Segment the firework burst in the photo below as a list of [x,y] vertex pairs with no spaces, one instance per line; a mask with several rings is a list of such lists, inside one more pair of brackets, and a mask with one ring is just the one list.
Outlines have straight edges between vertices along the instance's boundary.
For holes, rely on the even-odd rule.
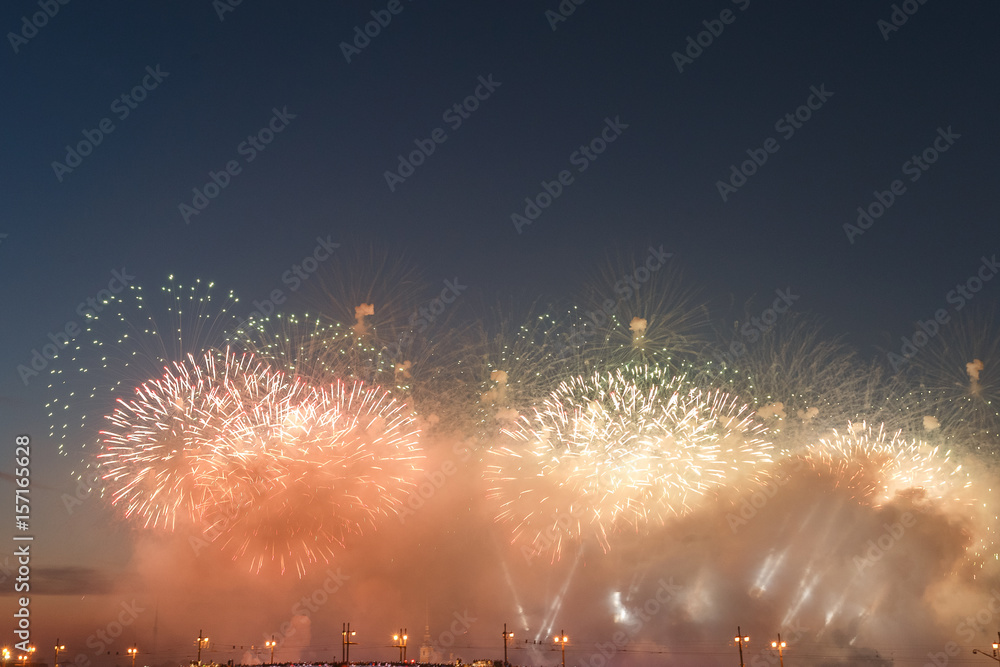
[[473,404],[476,437],[486,442],[492,442],[504,428],[513,424],[521,414],[546,397],[567,364],[564,353],[568,349],[562,345],[556,333],[560,324],[549,313],[533,306],[518,326],[511,325],[508,320],[501,318],[497,333],[492,335],[484,329],[479,331],[478,358],[481,363],[469,364],[470,369],[466,375],[466,383],[470,386],[467,400]]
[[860,359],[852,349],[841,341],[825,337],[821,322],[814,316],[788,313],[775,323],[764,324],[759,317],[736,322],[722,335],[723,347],[713,352],[716,362],[702,372],[701,377],[720,383],[749,401],[768,424],[778,442],[793,448],[797,443],[812,440],[851,419],[857,421],[877,415],[883,421],[889,420],[887,390],[882,373]]
[[351,535],[358,535],[377,526],[380,520],[396,513],[415,486],[414,478],[424,458],[417,448],[419,432],[412,414],[383,389],[358,382],[337,382],[328,386],[308,389],[300,400],[263,403],[254,411],[244,413],[230,440],[248,462],[236,480],[232,505],[224,520],[219,542],[237,559],[249,559],[252,571],[259,571],[273,562],[282,572],[293,564],[301,576],[307,564],[329,560]]
[[82,480],[91,458],[86,453],[97,437],[97,431],[104,425],[99,422],[118,397],[130,395],[133,390],[151,378],[158,377],[165,367],[190,355],[197,357],[223,340],[224,332],[235,326],[238,320],[233,311],[238,300],[232,292],[219,297],[212,283],[199,280],[185,286],[170,278],[148,301],[141,285],[133,284],[120,296],[111,296],[84,312],[83,331],[62,355],[64,359],[53,365],[48,389],[54,393],[45,405],[50,421],[50,438],[58,442],[59,453],[65,456],[83,453],[81,468],[72,474]]
[[910,387],[904,403],[917,422],[931,425],[934,430],[939,428],[944,436],[955,441],[963,441],[982,454],[996,456],[1000,449],[1000,324],[994,310],[980,309],[961,314],[955,321],[941,325],[941,330],[923,349],[917,350],[911,361],[912,366],[906,374]]
[[262,403],[288,401],[298,393],[298,387],[289,388],[283,377],[247,355],[238,357],[228,352],[220,356],[210,352],[198,360],[192,355],[184,362],[175,362],[165,369],[163,375],[139,386],[131,400],[120,399],[103,432],[103,448],[97,459],[110,501],[129,519],[146,528],[174,529],[179,522],[197,523],[203,521],[207,509],[222,506],[232,500],[231,474],[245,464],[244,451],[230,446],[230,438],[241,416]]
[[551,548],[557,557],[565,539],[577,540],[592,535],[606,551],[615,532],[643,533],[673,517],[686,514],[713,489],[757,479],[770,459],[770,444],[764,440],[764,426],[733,397],[719,391],[704,392],[688,384],[683,377],[671,377],[661,370],[644,366],[626,368],[565,381],[529,415],[520,418],[512,428],[504,430],[510,441],[492,451],[494,459],[486,475],[492,484],[491,497],[500,500],[499,520],[514,524],[514,540],[528,540],[536,550]]
[[967,562],[980,570],[987,561],[998,561],[998,515],[989,474],[973,452],[958,452],[944,444],[935,444],[926,440],[904,436],[901,431],[890,432],[883,423],[877,427],[854,423],[843,431],[833,430],[832,437],[823,438],[800,453],[783,461],[784,466],[794,462],[812,472],[830,480],[835,487],[845,489],[856,502],[878,509],[900,500],[953,513],[967,523],[969,535]]
[[355,337],[365,340],[367,345],[380,349],[396,343],[412,326],[411,316],[428,300],[429,284],[419,269],[401,253],[395,253],[380,247],[364,247],[359,244],[352,244],[352,250],[344,249],[319,269],[302,291],[311,309],[323,314],[330,320],[342,323]]
[[279,314],[269,318],[243,324],[230,339],[244,349],[282,369],[313,384],[327,384],[340,378],[360,380],[392,387],[395,371],[391,359],[363,337],[357,336],[351,327],[321,316],[309,315]]
[[874,506],[879,506],[901,492],[920,491],[930,498],[962,501],[960,494],[972,485],[968,476],[952,451],[945,451],[920,440],[903,438],[899,432],[889,432],[883,423],[876,428],[863,424],[850,424],[843,432],[834,430],[832,437],[820,439],[817,445],[810,446],[803,456],[807,464],[815,471],[832,474],[838,484],[851,490],[856,499]]
[[683,360],[692,356],[701,348],[708,323],[707,309],[699,300],[696,292],[686,285],[679,269],[669,261],[670,254],[651,246],[646,252],[627,257],[620,253],[601,267],[597,277],[585,290],[579,305],[572,308],[570,314],[570,327],[567,337],[573,349],[592,370],[616,364],[641,363],[653,364],[678,370]]
[[201,359],[173,364],[162,377],[142,384],[132,401],[120,400],[104,435],[104,447],[97,459],[110,500],[130,520],[145,528],[174,529],[184,522],[218,543],[237,560],[249,561],[250,570],[259,571],[271,563],[283,572],[294,566],[301,577],[309,563],[328,562],[347,537],[375,526],[379,518],[396,512],[411,489],[421,457],[416,448],[419,434],[412,416],[383,389],[357,382],[317,387],[289,378],[249,355],[238,356],[228,350],[223,354],[206,353]]

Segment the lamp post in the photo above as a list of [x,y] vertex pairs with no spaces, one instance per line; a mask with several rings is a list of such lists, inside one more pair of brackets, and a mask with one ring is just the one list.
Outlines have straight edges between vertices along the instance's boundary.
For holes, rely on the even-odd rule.
[[404,628],[399,630],[398,634],[393,635],[393,639],[396,643],[392,646],[399,648],[400,652],[400,662],[405,664],[406,658],[406,651],[408,635],[406,633],[406,629]]
[[127,651],[131,658],[131,667],[135,667],[135,661],[137,653],[137,648],[134,644],[133,646],[128,648]]
[[[992,643],[992,655],[988,655],[983,651],[977,649],[973,649],[973,653],[976,654],[977,653],[989,658],[993,659],[1000,663],[1000,641]],[[998,640],[1000,640],[1000,632],[998,632]]]
[[272,634],[272,639],[265,643],[266,647],[270,648],[270,664],[273,665],[274,663],[274,653],[276,642]]
[[350,640],[352,637],[356,635],[356,631],[352,631],[350,627],[350,622],[342,624],[342,662],[346,664],[350,662],[349,654],[350,646],[357,643]]
[[202,647],[208,645],[209,638],[202,635],[202,630],[199,630],[199,636],[197,639],[198,648],[197,649],[197,663],[200,667],[201,663],[201,655]]
[[511,630],[509,633],[507,629],[507,625],[505,622],[503,630],[504,659],[503,667],[509,667],[507,657],[507,649],[508,641],[513,638],[514,634]]
[[565,667],[565,646],[568,641],[568,636],[565,635],[563,630],[561,630],[560,635],[555,638],[555,642],[561,644],[561,649],[562,657],[561,661],[562,667]]
[[3,667],[7,667],[7,664],[11,656],[11,653],[9,648],[5,646],[2,649]]
[[743,656],[742,649],[743,645],[749,642],[749,636],[742,636],[741,629],[738,625],[738,633],[735,640],[738,645],[739,649],[740,661],[740,667],[744,667]]
[[27,653],[19,655],[18,659],[21,665],[25,667],[31,663],[31,654],[37,650],[34,646],[28,646],[26,649]]
[[61,645],[58,638],[57,638],[55,647],[54,648],[55,652],[54,657],[54,667],[58,667],[58,657],[60,650],[65,650],[65,645]]
[[787,644],[780,639],[780,634],[779,632],[777,641],[771,641],[772,648],[777,648],[779,655],[779,667],[783,667],[783,649]]

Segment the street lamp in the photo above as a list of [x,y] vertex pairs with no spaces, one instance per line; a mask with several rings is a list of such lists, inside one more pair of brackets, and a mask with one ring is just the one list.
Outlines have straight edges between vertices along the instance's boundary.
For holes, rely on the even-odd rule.
[[779,667],[783,667],[783,654],[782,650],[786,647],[786,643],[780,639],[780,634],[779,632],[777,641],[772,641],[771,644],[772,648],[776,648],[779,653]]
[[350,663],[349,652],[350,646],[357,643],[350,640],[352,637],[356,635],[356,631],[352,631],[350,627],[350,622],[342,625],[342,663]]
[[503,667],[509,667],[507,659],[507,650],[508,640],[512,639],[514,635],[513,631],[508,632],[506,623],[505,622],[503,631],[504,651],[504,660]]
[[743,636],[740,628],[738,625],[738,633],[735,640],[739,647],[740,663],[740,667],[744,667],[743,656],[742,649],[743,645],[749,642],[749,636]]
[[137,652],[137,647],[134,645],[126,650],[131,657],[131,667],[135,667],[135,660]]
[[199,636],[197,639],[198,648],[197,649],[197,663],[200,667],[201,663],[201,655],[202,647],[208,645],[209,638],[202,636],[202,632],[203,631],[199,630]]
[[393,635],[393,640],[397,643],[392,646],[399,648],[400,652],[400,662],[405,664],[406,658],[406,649],[408,636],[406,633],[406,629],[400,629],[398,634]]
[[11,656],[11,653],[9,648],[5,646],[2,649],[3,667],[7,667],[7,664]]
[[[1000,663],[1000,641],[992,643],[992,655],[988,655],[983,651],[977,649],[973,649],[973,653],[976,654],[977,653],[989,658],[993,659]],[[1000,640],[1000,632],[998,632],[998,640]]]
[[266,647],[270,648],[270,664],[274,665],[274,653],[276,642],[272,634],[272,639],[265,642]]
[[58,667],[58,655],[60,650],[65,650],[65,645],[61,645],[57,637],[55,648],[54,646],[55,651],[54,660],[54,667]]
[[561,663],[563,667],[565,667],[565,645],[568,641],[568,636],[565,635],[563,630],[561,630],[560,635],[555,638],[555,642],[561,644],[562,659]]

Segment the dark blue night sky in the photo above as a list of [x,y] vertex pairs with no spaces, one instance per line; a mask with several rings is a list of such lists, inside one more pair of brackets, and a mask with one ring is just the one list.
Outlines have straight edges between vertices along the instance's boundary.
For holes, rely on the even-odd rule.
[[[909,328],[995,250],[991,179],[997,94],[991,80],[990,6],[957,10],[930,3],[885,38],[876,22],[889,20],[892,8],[833,5],[809,7],[727,3],[671,10],[649,5],[625,9],[586,2],[552,30],[544,5],[472,5],[438,9],[403,1],[400,14],[347,63],[342,47],[378,8],[237,6],[220,20],[210,2],[181,8],[107,4],[94,15],[71,3],[7,56],[5,257],[9,367],[71,313],[75,303],[105,285],[113,267],[133,267],[144,284],[159,285],[168,273],[213,279],[245,297],[267,292],[286,267],[310,251],[318,233],[359,244],[381,241],[409,252],[420,263],[494,294],[568,294],[612,246],[666,245],[691,281],[713,299],[739,301],[789,285],[802,294],[801,308],[819,313],[862,346]],[[565,168],[577,175],[564,194],[520,235],[510,218]],[[243,169],[188,225],[178,208],[232,159]],[[414,173],[390,192],[384,173],[439,127],[447,137]],[[888,212],[850,243],[844,228],[897,178],[907,187]],[[778,150],[724,203],[716,183],[772,137]],[[569,156],[600,133],[606,118],[619,118],[629,129],[581,174]],[[115,129],[61,182],[51,165],[107,118]],[[680,72],[673,56],[728,7],[732,23]],[[902,165],[932,145],[941,127],[962,137],[913,183]],[[275,108],[296,116],[251,163],[237,147],[270,122]],[[475,92],[480,75],[501,83],[455,130],[442,113]],[[814,86],[832,93],[798,130],[775,123],[807,102]],[[118,99],[144,80],[157,86],[132,110]],[[34,5],[7,10],[12,31]],[[166,73],[159,82],[147,76],[147,66]]]

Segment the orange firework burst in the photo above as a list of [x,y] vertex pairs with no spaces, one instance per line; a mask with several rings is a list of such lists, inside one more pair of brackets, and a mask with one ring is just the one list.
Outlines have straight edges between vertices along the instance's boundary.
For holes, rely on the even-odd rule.
[[255,572],[274,561],[282,571],[292,562],[301,573],[305,562],[328,562],[335,547],[343,545],[347,537],[375,527],[379,519],[395,513],[415,487],[414,479],[423,458],[416,448],[419,434],[416,423],[404,406],[383,389],[358,382],[337,382],[330,386],[310,388],[302,400],[261,404],[257,410],[245,413],[239,427],[233,430],[235,445],[252,454],[235,485],[238,493],[219,533],[223,546],[237,558],[249,558]]
[[383,389],[358,382],[317,387],[286,376],[247,354],[239,356],[227,350],[169,366],[162,377],[141,385],[131,401],[120,400],[104,435],[104,444],[98,462],[112,502],[128,518],[146,528],[174,529],[186,523],[218,542],[236,559],[249,561],[251,570],[259,571],[271,563],[283,572],[293,565],[301,577],[309,563],[327,562],[347,536],[375,525],[377,518],[394,513],[412,488],[421,457],[416,448],[419,433],[412,415]]
[[220,357],[208,352],[199,360],[190,354],[186,362],[176,362],[165,368],[163,376],[139,386],[131,400],[119,399],[118,405],[108,419],[110,426],[101,432],[104,444],[97,458],[112,503],[129,518],[148,528],[174,529],[179,522],[201,522],[207,509],[227,501],[226,472],[239,465],[241,452],[230,447],[226,436],[240,413],[246,409],[248,401],[275,400],[287,387],[284,376],[269,369],[248,355],[238,357],[228,351]]

